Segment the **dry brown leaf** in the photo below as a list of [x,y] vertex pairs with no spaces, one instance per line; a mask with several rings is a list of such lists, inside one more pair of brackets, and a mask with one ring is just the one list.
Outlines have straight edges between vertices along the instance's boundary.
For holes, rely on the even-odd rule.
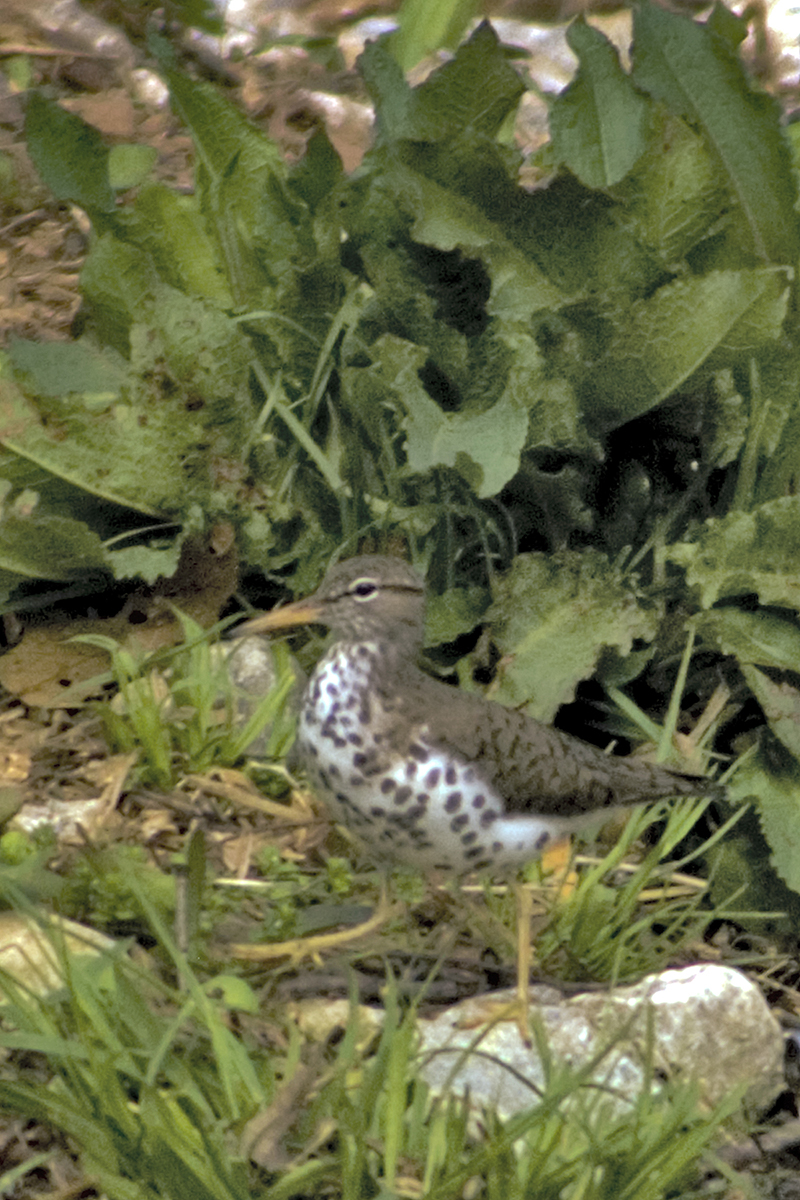
[[237,585],[238,565],[233,527],[220,522],[205,539],[189,539],[183,548],[177,571],[173,577],[157,581],[153,587],[132,592],[120,613],[111,617],[92,620],[57,619],[48,624],[28,628],[19,644],[0,659],[0,683],[11,693],[36,706],[61,707],[74,705],[101,690],[96,680],[110,669],[106,651],[71,640],[78,635],[94,634],[110,637],[124,646],[149,652],[179,643],[182,636],[181,627],[170,607],[172,603],[202,626],[212,625]]

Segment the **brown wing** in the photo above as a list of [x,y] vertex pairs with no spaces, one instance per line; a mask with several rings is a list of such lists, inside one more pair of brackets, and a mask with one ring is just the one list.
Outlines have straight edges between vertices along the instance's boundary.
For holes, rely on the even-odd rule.
[[420,695],[408,694],[408,700],[424,713],[432,742],[450,749],[473,762],[481,775],[503,796],[510,811],[534,810],[542,814],[577,815],[608,807],[632,805],[680,795],[702,795],[720,787],[699,777],[681,774],[637,759],[608,755],[593,746],[535,721],[525,714],[425,677],[419,684]]

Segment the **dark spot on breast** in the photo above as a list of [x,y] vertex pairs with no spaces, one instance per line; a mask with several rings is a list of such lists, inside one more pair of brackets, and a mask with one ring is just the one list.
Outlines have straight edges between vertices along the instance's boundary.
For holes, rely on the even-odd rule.
[[451,765],[446,768],[445,775],[445,782],[451,786],[456,784],[457,780],[457,774],[455,768]]
[[498,813],[494,810],[485,810],[480,817],[480,825],[484,828],[490,827],[498,818]]
[[383,794],[387,794],[395,789],[397,785],[396,781],[390,777],[386,777],[381,782],[380,789]]
[[366,765],[368,758],[366,754],[362,752],[357,752],[353,754],[352,762],[354,767],[362,767]]
[[404,804],[412,797],[412,788],[405,785],[396,789],[394,797],[394,802],[397,804]]
[[544,831],[539,837],[536,842],[535,847],[536,851],[540,851],[542,849],[547,845],[550,840],[550,834]]
[[316,682],[313,687],[311,694],[311,700],[313,704],[318,703],[321,693],[321,687],[319,682]]
[[503,843],[499,841],[492,842],[492,851],[495,853],[499,853],[503,851],[505,847]]
[[430,754],[429,750],[425,747],[416,743],[412,743],[408,748],[409,754],[420,763],[424,763],[428,761]]
[[405,770],[406,779],[412,779],[416,776],[418,768],[418,763],[411,761],[406,763]]
[[457,812],[461,805],[463,798],[461,791],[455,791],[448,794],[445,803],[445,810],[449,813]]
[[430,788],[435,788],[438,784],[441,777],[441,769],[435,767],[430,770],[425,777],[425,785]]
[[478,794],[473,798],[472,803],[472,807],[476,809],[481,809],[486,802],[486,798],[484,794]]
[[357,715],[360,723],[366,726],[370,724],[371,717],[371,713],[369,705],[363,702]]
[[304,747],[303,753],[307,754],[314,758],[318,757],[319,753],[317,746],[313,743],[309,741]]
[[370,809],[371,815],[376,818],[382,818],[386,816],[386,811],[383,807],[375,806]]
[[453,831],[457,832],[467,824],[468,824],[469,818],[466,814],[461,814],[460,816],[456,817],[451,821],[450,826]]
[[345,806],[350,806],[350,802],[348,796],[339,790],[336,794],[336,800],[341,804]]
[[347,744],[345,739],[337,735],[333,735],[333,743],[335,747],[340,748],[344,747]]
[[339,697],[339,690],[337,686],[333,683],[328,683],[326,687],[327,694],[332,697]]
[[462,835],[461,840],[463,845],[470,845],[477,840],[477,834],[473,830],[467,833]]
[[331,778],[341,778],[341,773],[339,767],[335,763],[331,763],[328,768],[328,773]]
[[360,787],[365,785],[367,781],[363,775],[351,775],[348,782],[351,787]]
[[347,738],[348,742],[352,745],[356,746],[360,746],[363,744],[363,740],[360,734],[354,733],[350,733]]

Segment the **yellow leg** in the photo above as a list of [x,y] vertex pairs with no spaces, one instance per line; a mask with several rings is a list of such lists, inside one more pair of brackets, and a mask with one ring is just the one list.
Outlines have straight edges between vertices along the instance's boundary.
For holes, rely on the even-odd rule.
[[222,948],[229,956],[254,962],[266,962],[278,958],[288,957],[294,964],[309,956],[315,963],[321,962],[321,952],[339,948],[373,933],[402,910],[402,906],[389,904],[385,880],[381,884],[381,894],[378,908],[368,920],[356,926],[352,926],[340,931],[296,939],[280,943],[254,944],[233,944]]
[[531,953],[531,920],[533,911],[532,894],[529,888],[516,880],[514,887],[516,901],[517,939],[517,986],[516,1017],[521,1038],[526,1045],[530,1045],[529,1018]]
[[[530,1005],[530,973],[532,957],[531,936],[531,924],[533,913],[533,897],[531,889],[518,881],[514,881],[513,887],[516,904],[517,940],[517,978],[515,999],[511,1004],[499,1005],[493,1002],[484,1007],[485,1019],[499,1021],[516,1021],[523,1044],[530,1045],[529,1019]],[[541,862],[545,872],[556,874],[556,901],[568,896],[574,888],[576,876],[569,869],[571,854],[571,842],[567,839],[553,843]]]
[[533,912],[533,901],[531,889],[518,881],[512,884],[516,905],[517,939],[517,982],[515,999],[509,1003],[500,1003],[495,1000],[482,1002],[480,1016],[459,1022],[460,1027],[469,1028],[479,1025],[511,1021],[516,1022],[523,1043],[530,1047],[529,1018],[529,1001],[531,954],[531,920]]

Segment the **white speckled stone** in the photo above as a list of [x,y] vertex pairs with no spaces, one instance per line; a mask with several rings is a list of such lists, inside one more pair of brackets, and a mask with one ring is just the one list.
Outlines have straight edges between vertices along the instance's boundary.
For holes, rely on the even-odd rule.
[[[712,1107],[744,1084],[748,1109],[765,1109],[784,1088],[784,1038],[759,989],[739,969],[713,964],[701,964],[646,977],[637,985],[562,999],[554,989],[531,989],[531,1019],[540,1021],[554,1057],[579,1068],[605,1047],[614,1044],[593,1075],[591,1087],[601,1086],[614,1111],[622,1114],[646,1084],[648,1020],[652,1021],[653,1067],[661,1078],[697,1080],[703,1102]],[[545,1085],[545,1075],[537,1049],[524,1046],[515,1022],[505,1021],[483,1031],[487,1000],[512,1002],[516,993],[508,992],[466,1001],[430,1021],[421,1021],[420,1074],[437,1095],[446,1088],[456,1094],[468,1094],[476,1111],[490,1106],[505,1118],[533,1106]]]

